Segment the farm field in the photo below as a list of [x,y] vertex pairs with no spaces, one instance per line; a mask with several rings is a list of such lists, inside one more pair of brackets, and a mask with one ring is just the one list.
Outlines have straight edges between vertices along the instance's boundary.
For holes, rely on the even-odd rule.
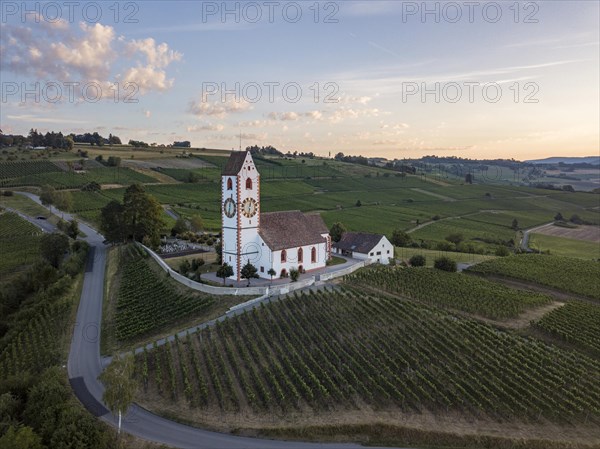
[[[567,218],[574,214],[591,223],[600,223],[599,196],[589,193],[562,192],[495,184],[462,185],[460,179],[447,179],[443,184],[427,176],[402,176],[385,169],[320,159],[268,158],[256,159],[261,175],[262,212],[299,209],[320,212],[328,227],[339,220],[350,230],[382,233],[390,236],[395,229],[409,230],[434,218],[455,218],[438,221],[413,231],[412,239],[428,241],[433,249],[451,233],[461,233],[464,238],[464,247],[493,254],[502,242],[518,241],[519,236],[511,227],[514,218],[521,230],[550,222],[559,211]],[[131,148],[103,148],[99,150],[107,157],[116,151],[123,152],[123,167],[119,169],[105,167],[90,169],[84,176],[62,171],[34,174],[10,180],[40,185],[48,182],[60,188],[78,189],[87,182],[93,180],[110,187],[99,193],[74,191],[74,211],[87,222],[98,223],[100,208],[111,199],[121,200],[124,188],[113,188],[135,182],[146,183],[146,190],[183,217],[200,214],[208,231],[218,231],[221,223],[219,173],[227,158],[224,152],[194,152],[197,157],[175,158],[182,151],[139,150],[133,159],[124,156]],[[42,164],[60,168],[60,161],[32,161],[31,164]],[[190,174],[200,182],[188,183]],[[162,166],[162,171],[147,171]]]
[[536,234],[542,234],[547,236],[560,237],[569,239],[573,239],[591,242],[600,243],[600,226],[578,225],[577,227],[571,228],[560,226],[550,226],[542,228],[536,231]]
[[[219,430],[267,428],[289,425],[296,427],[312,423],[330,423],[340,428],[358,418],[360,423],[381,422],[396,423],[412,416],[432,416],[441,423],[450,416],[462,415],[482,432],[490,422],[498,426],[520,423],[534,426],[544,438],[578,439],[585,434],[598,436],[597,422],[600,417],[600,385],[597,379],[600,361],[577,352],[571,352],[495,329],[479,322],[449,314],[443,310],[381,294],[348,289],[291,296],[247,312],[195,334],[136,356],[136,377],[139,383],[137,399],[144,407],[184,419],[188,422]],[[569,422],[570,430],[541,433]]]
[[586,241],[578,239],[566,238],[550,235],[536,233],[530,234],[529,247],[536,251],[549,251],[554,255],[571,257],[585,259],[600,259],[600,242]]
[[0,257],[0,283],[8,280],[12,274],[23,269],[37,261],[40,257],[39,250],[41,230],[32,224],[13,213],[9,212],[0,212],[0,247],[2,251],[2,257]]
[[223,313],[231,306],[249,299],[243,296],[233,297],[220,296],[216,297],[185,288],[178,283],[169,279],[166,275],[145,253],[142,249],[132,245],[114,247],[108,269],[111,275],[105,307],[106,313],[110,318],[107,323],[103,323],[102,346],[105,351],[133,347],[138,343],[145,341],[163,333],[167,334],[174,326],[183,327],[202,322]]
[[598,337],[600,334],[600,306],[586,302],[573,300],[567,303],[563,306],[552,311],[544,316],[538,321],[534,323],[534,327],[560,339],[568,343],[574,344],[594,353],[596,357],[600,357],[600,340]]
[[595,299],[600,300],[600,262],[560,256],[528,254],[498,258],[480,263],[467,270],[484,275],[494,275],[526,281]]
[[345,277],[349,284],[359,287],[366,286],[376,290],[398,295],[445,308],[458,310],[497,320],[514,318],[528,309],[551,303],[551,298],[547,295],[510,288],[494,282],[460,273],[451,273],[425,267],[404,268],[400,267],[376,268],[361,270]]

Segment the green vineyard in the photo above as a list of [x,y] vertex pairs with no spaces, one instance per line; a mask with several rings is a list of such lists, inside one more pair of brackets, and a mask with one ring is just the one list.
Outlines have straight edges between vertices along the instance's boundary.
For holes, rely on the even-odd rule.
[[162,279],[151,270],[146,260],[136,247],[130,247],[128,254],[124,256],[125,260],[118,294],[116,318],[116,336],[118,340],[125,341],[145,335],[192,313],[196,313],[208,309],[214,302],[215,298],[197,293],[182,295],[176,292]]
[[533,325],[538,328],[569,343],[573,343],[600,355],[600,306],[580,301],[572,301],[559,308],[545,315]]
[[10,212],[0,213],[0,245],[2,256],[0,259],[0,282],[4,280],[3,277],[9,273],[26,265],[34,263],[39,257],[40,238],[41,232],[38,228],[16,214]]
[[527,281],[600,300],[600,263],[596,261],[591,261],[559,256],[537,255],[522,255],[499,258],[481,263],[469,268],[470,271],[487,275],[497,275]]
[[503,319],[516,317],[528,308],[544,305],[551,302],[551,298],[542,294],[512,289],[480,278],[460,273],[451,273],[429,268],[403,268],[387,267],[359,271],[347,277],[350,282],[357,285],[367,285],[371,287],[439,306],[476,314],[493,319]]
[[26,161],[4,162],[0,163],[0,186],[12,185],[9,180],[22,177],[39,175],[44,173],[61,172],[61,168],[49,161]]
[[271,416],[290,412],[358,410],[365,409],[444,413],[456,412],[475,417],[487,416],[497,420],[512,419],[537,422],[541,419],[570,422],[600,419],[600,361],[501,331],[474,320],[459,318],[436,308],[379,294],[369,294],[352,289],[296,295],[274,302],[220,323],[199,333],[140,354],[136,358],[136,377],[146,393],[161,395],[165,400],[186,402],[188,407]]
[[8,212],[0,214],[0,239],[18,236],[37,235],[42,234],[39,228],[28,221],[22,218],[15,213]]

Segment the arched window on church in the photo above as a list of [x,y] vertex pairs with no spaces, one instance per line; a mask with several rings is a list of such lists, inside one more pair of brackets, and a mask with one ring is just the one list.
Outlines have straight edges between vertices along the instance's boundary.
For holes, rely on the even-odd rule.
[[227,183],[227,190],[231,190],[233,189],[233,185],[232,180],[231,178],[228,178]]
[[317,252],[315,247],[312,247],[311,252],[311,261],[312,263],[316,263],[317,261]]
[[252,182],[251,178],[247,178],[246,181],[246,189],[250,190],[251,188],[252,190]]
[[286,262],[287,256],[286,250],[284,250],[286,249],[282,250],[281,255],[281,262]]
[[298,262],[301,263],[303,262],[303,250],[304,249],[300,248],[298,250]]

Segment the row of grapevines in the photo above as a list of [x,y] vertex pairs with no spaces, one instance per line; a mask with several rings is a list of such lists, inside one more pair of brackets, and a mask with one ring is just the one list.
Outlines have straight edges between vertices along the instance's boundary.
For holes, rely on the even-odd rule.
[[523,280],[600,300],[600,263],[596,261],[590,261],[560,256],[548,255],[528,254],[499,258],[483,262],[473,266],[468,270],[486,275],[498,275]]
[[[165,350],[152,351],[149,371],[162,373],[161,385],[152,381],[157,375],[148,374],[149,389],[155,389],[166,397],[185,398],[193,407],[218,408],[226,412],[280,413],[295,409],[297,414],[307,410],[380,409],[440,413],[459,413],[502,420],[516,418],[532,422],[542,419],[573,422],[588,419],[600,419],[600,362],[580,353],[570,352],[500,331],[476,321],[455,317],[439,309],[377,293],[354,289],[304,294],[272,303],[205,329],[195,337],[173,343],[171,352],[176,359],[175,384],[165,382],[168,365],[159,355]],[[144,364],[141,354],[136,363]]]
[[184,295],[178,293],[167,283],[166,279],[159,276],[153,271],[145,259],[136,254],[129,254],[125,259],[121,277],[117,301],[116,326],[116,335],[118,340],[125,341],[152,332],[176,320],[207,309],[215,302],[214,297],[196,293]]
[[357,285],[367,285],[390,292],[395,293],[439,306],[446,307],[477,314],[494,319],[500,319],[516,317],[528,308],[539,306],[551,302],[551,297],[537,293],[512,289],[505,286],[476,277],[460,273],[451,273],[430,268],[420,268],[382,267],[359,271],[347,277],[350,282]]
[[600,306],[580,301],[572,301],[559,308],[555,309],[542,317],[539,321],[535,322],[534,326],[569,343],[573,343],[600,354]]

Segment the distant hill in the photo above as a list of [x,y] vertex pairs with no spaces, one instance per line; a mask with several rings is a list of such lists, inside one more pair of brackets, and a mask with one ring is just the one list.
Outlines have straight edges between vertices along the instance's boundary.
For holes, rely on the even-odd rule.
[[536,164],[556,164],[561,163],[568,164],[587,163],[595,165],[600,165],[600,156],[589,156],[585,157],[551,157],[543,159],[532,160],[524,161],[526,162]]

